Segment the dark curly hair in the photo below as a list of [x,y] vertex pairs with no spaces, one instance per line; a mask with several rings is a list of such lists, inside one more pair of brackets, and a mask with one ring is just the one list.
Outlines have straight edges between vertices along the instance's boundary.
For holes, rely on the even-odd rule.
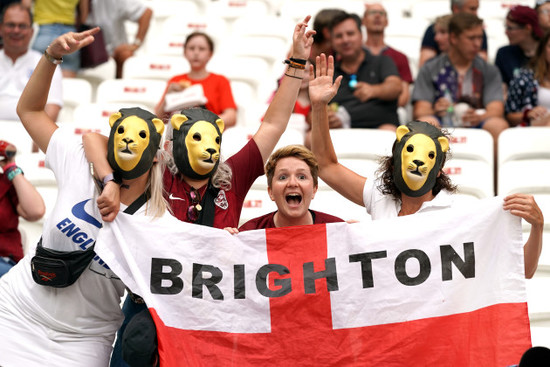
[[[397,200],[401,200],[401,196],[402,194],[395,184],[393,176],[394,164],[393,156],[386,156],[379,159],[380,165],[376,172],[380,177],[380,183],[378,186],[378,190],[385,195],[390,195]],[[438,194],[443,189],[452,193],[457,192],[457,186],[453,184],[451,179],[443,170],[446,160],[451,157],[450,149],[444,154],[441,166],[440,175],[436,178],[436,182],[432,190],[434,196]],[[451,135],[446,129],[441,129],[442,133],[447,139],[451,140]],[[392,147],[392,151],[394,150],[397,140],[396,140]]]

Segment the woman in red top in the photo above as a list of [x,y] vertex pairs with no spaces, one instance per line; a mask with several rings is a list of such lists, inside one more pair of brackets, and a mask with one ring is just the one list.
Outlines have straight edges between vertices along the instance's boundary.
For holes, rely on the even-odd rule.
[[0,277],[17,263],[24,256],[21,237],[18,227],[19,221],[19,215],[28,221],[36,221],[43,217],[45,210],[44,201],[33,185],[24,177],[23,172],[15,163],[15,154],[16,148],[12,145],[4,141],[0,141],[0,166],[3,171],[0,175]]
[[173,111],[165,111],[165,97],[167,93],[182,91],[189,86],[197,84],[201,84],[203,88],[205,96],[207,100],[205,108],[219,116],[223,120],[226,127],[235,126],[237,113],[236,106],[232,93],[229,80],[222,75],[209,72],[206,67],[213,54],[214,46],[212,39],[206,34],[201,32],[194,32],[187,36],[184,46],[184,56],[189,63],[191,70],[185,74],[175,76],[168,81],[168,85],[160,103],[157,106],[155,112],[160,118],[165,119],[169,117]]

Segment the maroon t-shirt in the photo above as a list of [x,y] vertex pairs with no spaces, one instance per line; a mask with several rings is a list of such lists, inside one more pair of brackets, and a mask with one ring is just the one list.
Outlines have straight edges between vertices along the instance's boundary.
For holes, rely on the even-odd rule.
[[[232,171],[231,190],[225,190],[217,189],[218,193],[214,201],[215,202],[214,227],[222,229],[226,227],[237,227],[242,209],[244,200],[251,186],[258,177],[264,174],[263,161],[259,150],[254,140],[250,139],[248,143],[238,152],[228,159],[226,162],[231,167]],[[178,176],[173,176],[167,168],[164,173],[164,187],[167,193],[167,200],[172,210],[175,217],[182,221],[191,222],[187,217],[187,212],[189,204],[191,200],[189,194],[191,187]],[[207,185],[197,189],[203,199]]]
[[23,250],[21,240],[21,236],[18,230],[19,218],[17,211],[18,200],[16,192],[14,187],[4,174],[0,174],[0,257],[10,257],[17,262],[23,257]]
[[[274,221],[274,216],[276,212],[272,212],[262,216],[252,219],[248,221],[239,228],[239,231],[245,231],[259,229],[272,228],[276,228]],[[312,214],[314,220],[314,224],[331,223],[338,222],[342,222],[344,221],[340,218],[321,212],[310,210]]]

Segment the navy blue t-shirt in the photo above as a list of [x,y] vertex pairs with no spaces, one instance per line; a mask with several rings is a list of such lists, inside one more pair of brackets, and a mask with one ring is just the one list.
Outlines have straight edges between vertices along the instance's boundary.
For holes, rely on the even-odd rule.
[[501,74],[503,82],[508,85],[515,75],[516,76],[520,69],[528,63],[529,59],[524,53],[520,47],[516,45],[508,45],[502,47],[498,49],[495,59],[495,64],[498,68]]

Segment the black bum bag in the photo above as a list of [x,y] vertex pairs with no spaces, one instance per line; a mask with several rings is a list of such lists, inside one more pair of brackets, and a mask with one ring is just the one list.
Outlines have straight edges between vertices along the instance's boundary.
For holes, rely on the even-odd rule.
[[31,270],[34,281],[40,285],[49,286],[57,288],[63,288],[72,285],[80,276],[96,255],[94,251],[95,244],[83,251],[59,251],[46,248],[42,246],[42,239],[40,239],[36,249],[36,254],[31,260]]

